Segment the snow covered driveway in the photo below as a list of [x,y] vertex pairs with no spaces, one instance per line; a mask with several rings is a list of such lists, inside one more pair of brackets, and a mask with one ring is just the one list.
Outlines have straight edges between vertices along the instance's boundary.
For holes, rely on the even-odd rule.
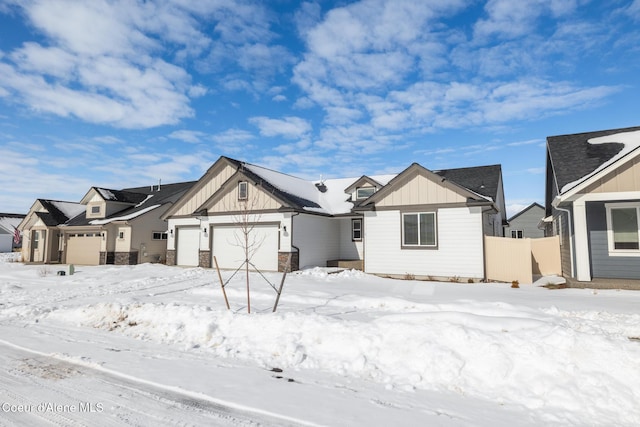
[[[32,396],[60,405],[81,400],[70,389],[95,398],[82,400],[104,405],[102,413],[64,413],[71,421],[86,424],[89,416],[100,415],[100,426],[127,420],[136,425],[168,425],[178,418],[185,425],[367,425],[640,425],[640,315],[640,292],[578,289],[550,290],[530,285],[515,290],[504,284],[465,284],[389,280],[349,271],[331,275],[321,268],[289,275],[277,314],[270,313],[276,295],[260,276],[251,276],[253,314],[246,314],[244,277],[234,278],[227,290],[233,310],[226,311],[215,272],[198,268],[186,269],[158,265],[81,267],[74,276],[56,276],[55,267],[27,266],[16,263],[0,263],[0,352],[5,370],[1,375],[13,386],[0,387],[0,403],[17,404],[30,389],[60,390],[60,394]],[[0,413],[19,425],[27,414]],[[280,275],[266,276],[276,284]]]

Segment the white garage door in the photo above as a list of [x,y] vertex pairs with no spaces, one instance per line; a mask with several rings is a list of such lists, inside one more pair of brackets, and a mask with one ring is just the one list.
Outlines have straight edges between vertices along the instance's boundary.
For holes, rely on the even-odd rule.
[[[243,240],[244,236],[238,227],[230,226],[218,226],[213,228],[213,254],[216,258],[220,268],[229,269],[236,269],[241,266],[245,258],[244,245],[238,242]],[[255,247],[257,248],[250,261],[259,271],[278,271],[278,263],[279,235],[277,225],[262,225],[254,227],[249,236],[250,244],[255,241]]]
[[100,254],[101,238],[99,233],[77,233],[68,235],[66,248],[67,250],[67,256],[66,261],[68,264],[83,265],[98,265],[100,260]]
[[199,251],[200,229],[192,227],[185,228],[184,226],[177,229],[177,248],[176,263],[180,266],[199,266]]

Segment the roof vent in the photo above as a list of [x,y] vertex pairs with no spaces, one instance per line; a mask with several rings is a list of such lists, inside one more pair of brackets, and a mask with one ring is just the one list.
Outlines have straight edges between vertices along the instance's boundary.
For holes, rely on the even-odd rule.
[[321,193],[325,193],[327,190],[327,188],[323,181],[319,183],[314,184]]

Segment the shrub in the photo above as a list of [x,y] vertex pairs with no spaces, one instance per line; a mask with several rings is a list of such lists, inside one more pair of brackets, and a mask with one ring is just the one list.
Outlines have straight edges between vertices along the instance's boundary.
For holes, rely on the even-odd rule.
[[415,280],[415,275],[410,273],[405,273],[404,277],[402,278],[405,280]]
[[519,288],[519,281],[517,280],[513,280],[511,283],[511,288]]

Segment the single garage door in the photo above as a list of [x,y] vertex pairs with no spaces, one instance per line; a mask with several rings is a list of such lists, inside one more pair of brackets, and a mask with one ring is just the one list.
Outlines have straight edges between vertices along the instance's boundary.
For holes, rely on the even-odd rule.
[[198,227],[179,227],[177,230],[177,246],[176,263],[180,266],[199,266],[199,252],[200,230]]
[[68,264],[83,265],[98,265],[100,260],[101,238],[99,233],[76,233],[68,235],[66,247],[67,253],[66,261]]
[[[239,227],[233,226],[217,226],[213,228],[213,254],[216,258],[220,268],[229,269],[236,269],[241,266],[245,258],[244,247],[242,243],[244,236]],[[251,242],[256,242],[256,250],[250,261],[259,271],[278,271],[278,263],[279,234],[277,225],[259,225],[254,227],[249,236]]]

